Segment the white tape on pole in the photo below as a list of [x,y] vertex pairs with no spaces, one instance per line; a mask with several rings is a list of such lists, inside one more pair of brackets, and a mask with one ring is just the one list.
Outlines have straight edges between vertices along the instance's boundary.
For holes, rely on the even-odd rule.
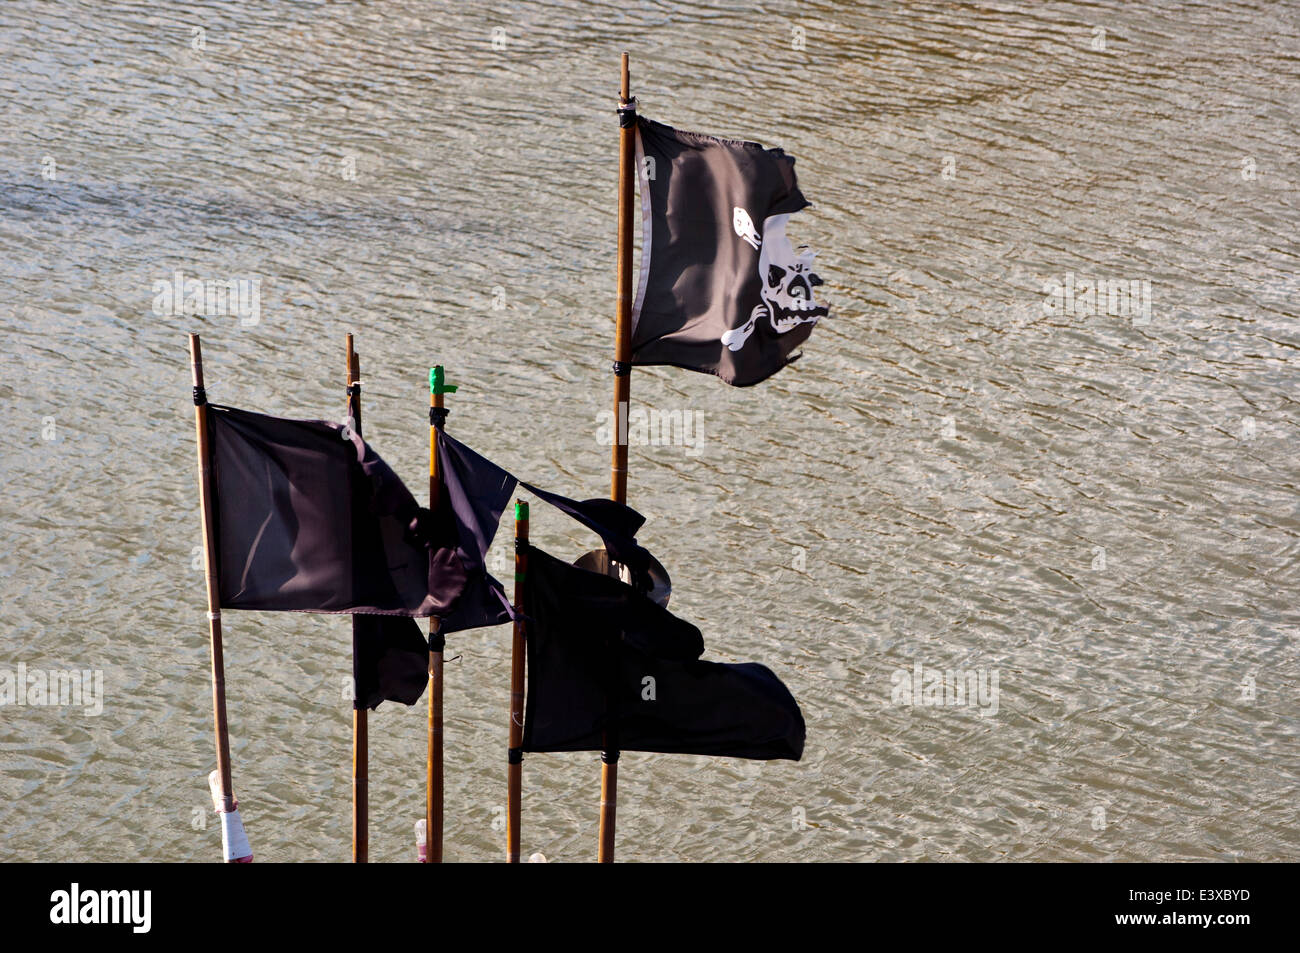
[[243,826],[238,810],[226,813],[221,813],[223,853],[224,860],[228,862],[252,862],[252,851]]

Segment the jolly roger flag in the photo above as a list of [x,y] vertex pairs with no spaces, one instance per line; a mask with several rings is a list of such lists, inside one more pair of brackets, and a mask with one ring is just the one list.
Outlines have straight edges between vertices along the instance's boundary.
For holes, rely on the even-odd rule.
[[798,705],[784,684],[764,665],[702,662],[703,642],[698,630],[615,578],[570,566],[530,546],[524,584],[528,671],[523,750],[535,752],[602,750],[608,731],[611,747],[629,750],[761,759],[800,759],[806,728]]
[[812,252],[796,253],[786,235],[788,218],[810,204],[798,188],[793,157],[758,144],[684,132],[639,116],[637,143],[639,178],[645,218],[640,284],[632,315],[632,363],[642,365],[667,364],[715,374],[730,385],[745,386],[758,383],[783,368],[829,309],[816,299],[821,280],[814,272]]

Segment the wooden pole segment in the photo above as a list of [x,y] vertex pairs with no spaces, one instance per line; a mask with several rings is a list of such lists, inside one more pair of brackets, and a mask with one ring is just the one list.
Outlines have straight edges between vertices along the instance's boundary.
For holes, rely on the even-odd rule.
[[[352,828],[352,859],[354,863],[368,863],[368,711],[365,706],[358,703],[354,671],[353,687]],[[348,333],[346,337],[347,367],[347,409],[348,425],[358,436],[362,436],[361,407],[361,382],[359,357],[354,350],[353,334]],[[355,664],[357,622],[354,616],[352,623],[354,635],[353,655]]]
[[[633,294],[632,265],[636,123],[635,104],[630,94],[629,57],[625,51],[621,57],[619,178],[617,256],[617,304],[614,367],[614,417],[616,433],[611,456],[611,500],[626,503],[628,458],[627,427],[630,393],[631,353],[631,314]],[[602,754],[601,797],[598,862],[613,863],[615,844],[618,749],[616,739],[606,738]]]
[[437,647],[429,651],[429,683],[427,743],[426,830],[426,863],[441,863],[443,858],[443,801],[444,789],[443,766],[444,745],[443,728],[443,704],[444,640],[439,631],[437,619],[430,619],[430,644]]
[[507,863],[519,863],[522,783],[522,751],[526,649],[524,621],[522,617],[524,598],[524,586],[527,568],[527,548],[529,536],[529,503],[518,499],[515,504],[515,571],[514,604],[520,617],[514,621],[511,655],[510,716],[508,741]]
[[[429,675],[428,698],[426,812],[426,861],[432,863],[441,863],[443,859],[444,800],[444,658],[445,639],[437,619],[431,617],[429,625]],[[445,419],[444,394],[455,392],[457,386],[444,384],[444,368],[439,364],[430,370],[430,406],[429,509],[435,512],[439,502],[439,463],[437,451],[437,432],[442,429]]]
[[[227,841],[227,827],[230,818],[234,818],[239,840],[243,840],[242,822],[237,821],[237,805],[233,790],[226,704],[220,599],[219,572],[215,542],[215,522],[208,415],[200,339],[198,334],[190,333],[189,341],[195,414],[206,590],[208,612],[213,708],[217,754],[217,809],[223,816],[223,846],[228,854],[232,846]],[[246,854],[236,850],[242,856],[227,856],[227,863],[252,861],[251,850]]]
[[617,302],[614,362],[614,410],[615,432],[611,456],[611,499],[624,503],[626,499],[628,454],[627,434],[628,406],[630,387],[632,280],[633,177],[635,161],[635,125],[622,124],[627,113],[625,107],[631,107],[631,118],[635,118],[634,106],[630,100],[628,55],[625,51],[622,55],[622,73],[620,99],[620,137],[617,252]]

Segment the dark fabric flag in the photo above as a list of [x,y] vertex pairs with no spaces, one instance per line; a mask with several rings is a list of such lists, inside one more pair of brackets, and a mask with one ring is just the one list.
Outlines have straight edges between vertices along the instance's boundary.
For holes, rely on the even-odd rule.
[[708,755],[768,760],[801,758],[806,727],[797,703],[782,682],[769,669],[757,664],[724,664],[698,660],[704,649],[700,631],[618,580],[568,565],[531,546],[524,586],[528,664],[523,750],[532,752],[601,750],[608,730],[621,750]]
[[517,485],[522,487],[598,534],[612,557],[630,570],[632,578],[648,588],[650,554],[636,542],[635,536],[646,518],[625,504],[605,499],[576,501],[522,481],[441,431],[438,437],[443,487],[452,505],[460,535],[459,554],[468,576],[465,592],[454,610],[443,619],[442,632],[447,633],[511,621],[511,601],[502,585],[486,570],[486,557],[502,516]]
[[373,709],[386,700],[412,705],[420,698],[428,682],[429,646],[419,623],[410,618],[356,613],[353,617],[353,669],[355,707]]
[[650,588],[649,570],[650,553],[636,542],[636,534],[645,522],[644,516],[626,504],[612,500],[600,498],[577,501],[546,491],[527,483],[520,483],[523,487],[599,535],[610,558],[628,568],[635,587],[644,591]]
[[763,381],[794,359],[790,355],[808,339],[816,322],[829,312],[816,298],[821,279],[814,273],[812,251],[796,252],[785,233],[789,216],[810,205],[798,188],[793,156],[751,142],[723,139],[682,131],[642,117],[638,118],[638,166],[645,219],[640,284],[633,310],[632,363],[642,365],[667,364],[715,374],[730,385],[745,386]]
[[449,505],[432,514],[420,506],[390,468],[354,433],[335,423],[284,419],[208,404],[221,601],[222,608],[409,616],[441,615],[450,610],[466,586],[467,575],[457,551],[459,533]]
[[458,531],[457,552],[467,577],[465,591],[451,612],[442,618],[441,630],[443,634],[510,621],[510,602],[501,584],[487,572],[486,559],[503,513],[517,484],[517,478],[440,430],[437,436],[439,455],[439,473],[442,491],[452,508]]

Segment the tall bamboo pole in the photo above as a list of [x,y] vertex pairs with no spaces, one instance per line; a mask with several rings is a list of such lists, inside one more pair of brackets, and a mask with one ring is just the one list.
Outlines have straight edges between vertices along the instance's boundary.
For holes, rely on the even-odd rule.
[[[445,637],[436,618],[431,618],[429,625],[429,681],[428,704],[426,810],[427,863],[441,863],[443,859],[444,798],[444,778],[443,771],[444,753],[443,682]],[[430,370],[430,406],[429,509],[436,512],[439,499],[439,463],[437,451],[437,432],[442,429],[445,418],[443,394],[456,391],[455,385],[444,385],[444,368],[439,365]]]
[[[353,748],[352,771],[353,802],[352,819],[352,858],[354,863],[368,863],[368,709],[358,701],[354,671],[353,690]],[[350,426],[358,436],[362,436],[361,405],[361,380],[358,355],[354,352],[353,335],[349,333],[346,337],[347,367],[347,414]],[[353,653],[354,665],[356,656],[357,620],[353,617]]]
[[[636,123],[635,104],[630,95],[629,58],[625,51],[621,59],[619,180],[617,256],[617,304],[614,369],[614,416],[616,433],[611,456],[611,500],[626,503],[628,454],[627,435],[628,406],[630,397],[631,341],[633,210]],[[605,736],[602,753],[601,799],[598,862],[613,863],[615,844],[618,748],[617,737]]]
[[[198,333],[190,333],[189,340],[195,413],[205,574],[208,611],[214,721],[216,738],[219,809],[223,814],[232,814],[237,810],[233,791],[225,691],[219,580],[214,524],[211,461],[206,398],[200,341]],[[251,855],[246,858],[229,858],[228,863],[251,859]]]
[[522,616],[527,560],[526,548],[529,536],[529,503],[517,499],[515,506],[515,573],[514,604],[521,617],[514,621],[511,655],[510,716],[508,752],[507,863],[519,863],[520,857],[521,790],[525,655],[526,649],[524,623]]

